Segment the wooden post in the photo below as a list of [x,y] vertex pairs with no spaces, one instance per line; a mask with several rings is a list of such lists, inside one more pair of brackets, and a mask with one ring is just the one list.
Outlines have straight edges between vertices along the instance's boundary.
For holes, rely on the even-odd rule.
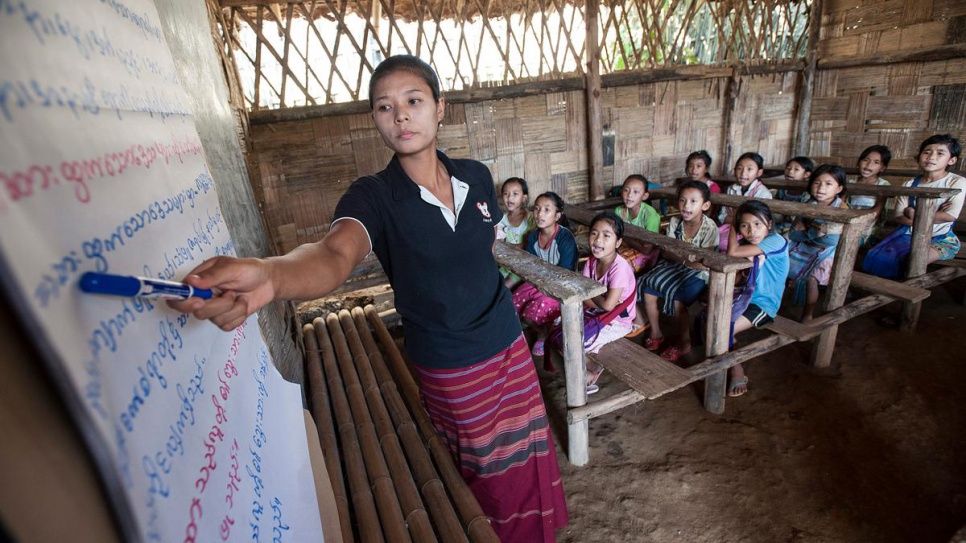
[[599,63],[600,59],[600,47],[598,29],[599,0],[586,0],[585,4],[586,20],[586,44],[587,56],[586,87],[588,146],[588,155],[590,162],[590,182],[589,193],[591,202],[605,198],[605,192],[603,175],[602,110],[600,99],[601,87],[601,80]]
[[[586,362],[583,344],[583,313],[581,300],[561,304],[561,311],[563,338],[563,355],[566,381],[567,409],[584,406],[587,402],[586,385]],[[568,423],[568,455],[571,463],[576,466],[584,466],[589,460],[589,424],[587,420]]]
[[[868,221],[845,224],[835,253],[829,282],[823,306],[823,312],[827,313],[842,306],[845,300],[850,281],[850,277],[859,248],[862,234],[872,220],[871,216]],[[834,325],[825,329],[813,343],[812,354],[812,364],[816,367],[826,367],[830,365],[838,329],[838,325]]]
[[818,61],[818,45],[822,20],[823,0],[813,0],[809,17],[809,33],[807,46],[806,65],[803,75],[803,79],[800,87],[801,92],[798,98],[797,132],[793,148],[795,156],[806,156],[810,118],[810,114],[814,90],[814,82]]
[[[912,230],[911,248],[909,256],[909,264],[907,278],[913,278],[922,275],[926,272],[929,246],[933,230],[933,224],[938,204],[938,199],[920,197],[916,199],[915,213]],[[902,308],[900,329],[904,331],[914,331],[918,322],[922,302],[915,303],[903,303]]]
[[[731,312],[735,279],[735,272],[724,272],[711,271],[709,281],[709,302],[707,310],[708,318],[705,329],[706,347],[706,358],[713,358],[729,351],[729,346],[731,335]],[[722,370],[708,376],[705,380],[704,401],[705,409],[714,414],[720,414],[724,412],[728,370]]]
[[722,150],[721,173],[727,173],[733,164],[733,148],[732,148],[734,117],[738,95],[740,91],[739,69],[738,66],[734,66],[726,87],[722,135]]

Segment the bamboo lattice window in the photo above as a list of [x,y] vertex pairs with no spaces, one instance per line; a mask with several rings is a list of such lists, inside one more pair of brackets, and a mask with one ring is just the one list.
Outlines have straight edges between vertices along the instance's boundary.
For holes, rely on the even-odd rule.
[[810,1],[766,0],[717,1],[691,0],[627,0],[623,5],[601,10],[601,69],[603,73],[693,64],[713,64],[755,61],[775,61],[805,57]]
[[[584,4],[560,0],[341,0],[294,1],[221,0],[220,27],[226,53],[232,53],[247,105],[252,110],[338,103],[366,99],[369,77],[375,65],[391,54],[409,53],[425,58],[436,70],[445,91],[581,76],[586,62]],[[810,0],[627,0],[602,3],[599,16],[602,73],[690,64],[714,64],[741,61],[768,61],[804,57]]]

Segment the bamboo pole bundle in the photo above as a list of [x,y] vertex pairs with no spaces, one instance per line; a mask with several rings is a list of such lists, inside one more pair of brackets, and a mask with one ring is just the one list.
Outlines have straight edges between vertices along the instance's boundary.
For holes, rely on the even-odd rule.
[[397,495],[412,539],[417,542],[436,542],[432,524],[418,492],[408,463],[393,425],[369,358],[355,323],[347,310],[341,310],[339,314],[339,319],[346,337],[355,365],[363,392],[368,404],[385,458],[397,491]]
[[[367,542],[384,540],[372,494],[369,485],[360,445],[336,359],[332,352],[323,351],[323,367],[331,397],[335,418],[342,444],[348,481],[351,493],[353,508],[361,540]],[[329,337],[322,324],[321,319],[315,319],[316,334],[324,344]]]
[[453,500],[470,540],[474,543],[498,543],[498,539],[492,529],[488,520],[460,474],[449,449],[441,440],[423,408],[419,396],[418,387],[385,325],[379,317],[374,307],[370,305],[365,308],[366,316],[376,332],[379,343],[383,345],[390,362],[390,370],[401,389],[408,408],[413,415],[446,486],[452,495]]
[[[309,400],[315,420],[328,475],[332,485],[339,517],[343,541],[349,543],[353,541],[350,512],[343,473],[341,467],[341,459],[335,432],[333,415],[322,369],[320,353],[334,361],[334,352],[327,333],[323,329],[317,340],[315,326],[307,324],[303,326],[303,338],[306,350],[305,371],[310,387],[310,395]],[[314,323],[321,328],[324,324],[321,319],[316,319]]]
[[[379,441],[354,364],[352,356],[338,318],[335,314],[328,314],[326,322],[342,375],[342,379],[355,427],[361,447],[361,453],[383,529],[387,541],[404,543],[411,541],[406,526],[394,484],[380,446]],[[363,537],[364,541],[379,541]]]
[[365,349],[368,355],[374,375],[405,451],[417,483],[428,506],[438,532],[444,542],[464,542],[468,540],[447,493],[446,488],[435,469],[428,452],[420,437],[412,417],[403,400],[400,393],[371,332],[363,310],[357,306],[351,313]]

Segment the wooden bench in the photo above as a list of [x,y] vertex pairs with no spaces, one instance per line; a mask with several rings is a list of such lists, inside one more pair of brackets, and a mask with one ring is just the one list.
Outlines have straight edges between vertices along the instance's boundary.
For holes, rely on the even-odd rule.
[[[567,395],[568,455],[570,462],[579,467],[589,462],[589,418],[601,415],[635,402],[654,398],[687,385],[695,380],[691,374],[627,339],[621,339],[604,346],[597,355],[585,355],[583,344],[583,301],[607,292],[604,286],[577,273],[554,266],[526,252],[500,242],[494,247],[497,261],[549,296],[560,301],[564,344],[563,355]],[[684,260],[703,263],[711,269],[713,288],[708,334],[718,353],[726,351],[730,332],[730,296],[736,272],[752,265],[747,259],[733,258],[627,224],[624,235],[645,243],[652,243]],[[591,356],[633,389],[616,403],[608,400],[588,405],[586,390],[586,362]],[[720,381],[720,399],[713,392],[706,396],[706,403],[723,412],[726,375],[712,375],[710,379]],[[596,212],[578,207],[568,207],[567,214],[572,220],[581,224],[588,224]]]
[[[560,302],[563,337],[563,362],[566,379],[566,392],[568,409],[586,405],[586,362],[583,346],[583,301],[605,293],[606,287],[580,274],[548,263],[529,253],[500,241],[493,246],[498,263],[516,274],[545,294]],[[578,466],[586,464],[589,459],[589,427],[586,421],[568,423],[568,457],[571,463]]]
[[[916,198],[915,205],[916,212],[914,220],[907,278],[913,278],[926,273],[929,244],[933,222],[940,200],[949,198],[958,194],[959,189],[926,188],[914,187],[868,185],[852,183],[848,185],[848,194],[881,197],[892,197],[903,196]],[[917,325],[921,308],[921,300],[917,301],[903,301],[900,328],[906,331],[913,331]],[[786,180],[782,178],[764,180],[765,185],[770,188],[778,188],[804,190],[807,183]]]
[[329,315],[303,327],[303,338],[306,348],[307,394],[317,425],[328,474],[333,486],[344,541],[388,542],[477,542],[498,543],[498,539],[475,498],[462,478],[449,450],[442,442],[420,402],[417,385],[387,329],[371,305],[364,310],[358,308]]

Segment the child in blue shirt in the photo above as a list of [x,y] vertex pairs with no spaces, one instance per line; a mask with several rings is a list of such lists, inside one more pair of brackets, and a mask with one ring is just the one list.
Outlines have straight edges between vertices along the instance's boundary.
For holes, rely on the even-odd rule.
[[[736,209],[734,227],[730,229],[727,255],[734,257],[748,258],[754,262],[744,291],[732,308],[733,334],[755,327],[760,327],[772,322],[779,309],[789,268],[788,242],[774,230],[774,224],[770,210],[764,203],[757,201],[747,201]],[[741,364],[731,367],[728,395],[734,397],[746,394],[748,381]],[[739,232],[744,237],[739,244],[737,237]]]

